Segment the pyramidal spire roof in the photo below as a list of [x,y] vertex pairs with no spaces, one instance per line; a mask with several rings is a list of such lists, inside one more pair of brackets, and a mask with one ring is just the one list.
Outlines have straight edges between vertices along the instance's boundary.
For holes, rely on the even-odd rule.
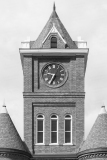
[[107,147],[107,112],[105,108],[105,106],[102,106],[99,114],[89,134],[86,140],[83,144],[83,146],[82,146],[80,151],[84,151],[88,149],[93,149],[103,147]]
[[10,117],[8,113],[5,105],[3,105],[0,111],[0,148],[3,148],[16,149],[24,151],[27,151],[24,144],[19,135]]
[[40,34],[36,41],[31,42],[31,48],[42,48],[43,43],[45,38],[46,38],[48,34],[52,29],[53,25],[54,26],[61,36],[66,43],[67,45],[70,49],[74,49],[78,47],[77,46],[73,40],[71,38],[64,26],[60,20],[56,12],[56,7],[54,2],[53,7],[53,11],[48,21]]

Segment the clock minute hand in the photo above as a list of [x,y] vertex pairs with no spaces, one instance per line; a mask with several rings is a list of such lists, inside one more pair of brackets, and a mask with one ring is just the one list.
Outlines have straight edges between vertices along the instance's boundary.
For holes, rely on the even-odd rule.
[[49,74],[53,76],[55,74],[51,73],[46,73]]
[[51,83],[55,76],[55,74],[53,74],[49,73],[53,76],[52,77],[48,83],[51,84]]

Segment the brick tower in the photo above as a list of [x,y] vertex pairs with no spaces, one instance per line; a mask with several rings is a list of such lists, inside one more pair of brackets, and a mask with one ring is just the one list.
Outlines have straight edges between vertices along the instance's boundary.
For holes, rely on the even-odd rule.
[[81,41],[77,42],[73,41],[60,20],[56,12],[55,4],[54,4],[52,13],[47,23],[37,39],[38,40],[27,42],[22,42],[22,48],[20,48],[20,52],[23,70],[24,82],[24,90],[23,94],[24,100],[24,136],[25,142],[31,153],[32,153],[33,159],[39,158],[43,159],[49,159],[53,158],[62,159],[70,158],[76,159],[76,154],[78,149],[80,145],[83,140],[84,134],[84,100],[85,96],[84,89],[84,79],[87,60],[88,50],[86,47],[86,43]]

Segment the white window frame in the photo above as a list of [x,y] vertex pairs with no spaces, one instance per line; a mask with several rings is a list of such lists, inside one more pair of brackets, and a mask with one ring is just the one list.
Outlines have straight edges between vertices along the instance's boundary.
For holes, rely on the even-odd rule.
[[[66,114],[64,118],[64,145],[72,145],[72,116],[70,114]],[[71,122],[70,131],[70,142],[68,143],[65,142],[65,132],[66,134],[65,127],[65,120],[70,120],[71,121],[70,124]],[[70,117],[65,117],[68,116]]]
[[[45,129],[44,124],[45,118],[44,120],[44,115],[40,114],[37,115],[37,118],[36,127],[37,125],[36,130],[36,145],[44,145],[44,134],[45,136],[44,132],[44,127]],[[43,120],[43,142],[42,143],[38,143],[38,120]],[[40,119],[39,116],[42,116]]]
[[[58,145],[58,116],[56,114],[52,114],[50,118],[50,145]],[[56,143],[52,143],[51,134],[52,133],[51,128],[51,120],[53,120],[53,119],[57,121],[57,132],[56,130],[57,134],[57,142]],[[52,116],[56,116],[56,118],[52,118]]]

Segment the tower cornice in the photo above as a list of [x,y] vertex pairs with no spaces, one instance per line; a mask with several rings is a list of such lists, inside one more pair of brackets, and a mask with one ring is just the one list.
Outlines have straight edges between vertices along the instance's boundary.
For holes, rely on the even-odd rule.
[[47,56],[51,57],[53,56],[58,57],[62,56],[60,57],[64,57],[79,56],[84,56],[85,58],[85,68],[84,72],[86,70],[87,60],[88,55],[89,51],[89,48],[85,48],[73,49],[30,49],[20,48],[19,50],[21,58],[22,66],[23,68],[23,57],[25,56],[29,56],[44,57],[42,56],[46,57]]

